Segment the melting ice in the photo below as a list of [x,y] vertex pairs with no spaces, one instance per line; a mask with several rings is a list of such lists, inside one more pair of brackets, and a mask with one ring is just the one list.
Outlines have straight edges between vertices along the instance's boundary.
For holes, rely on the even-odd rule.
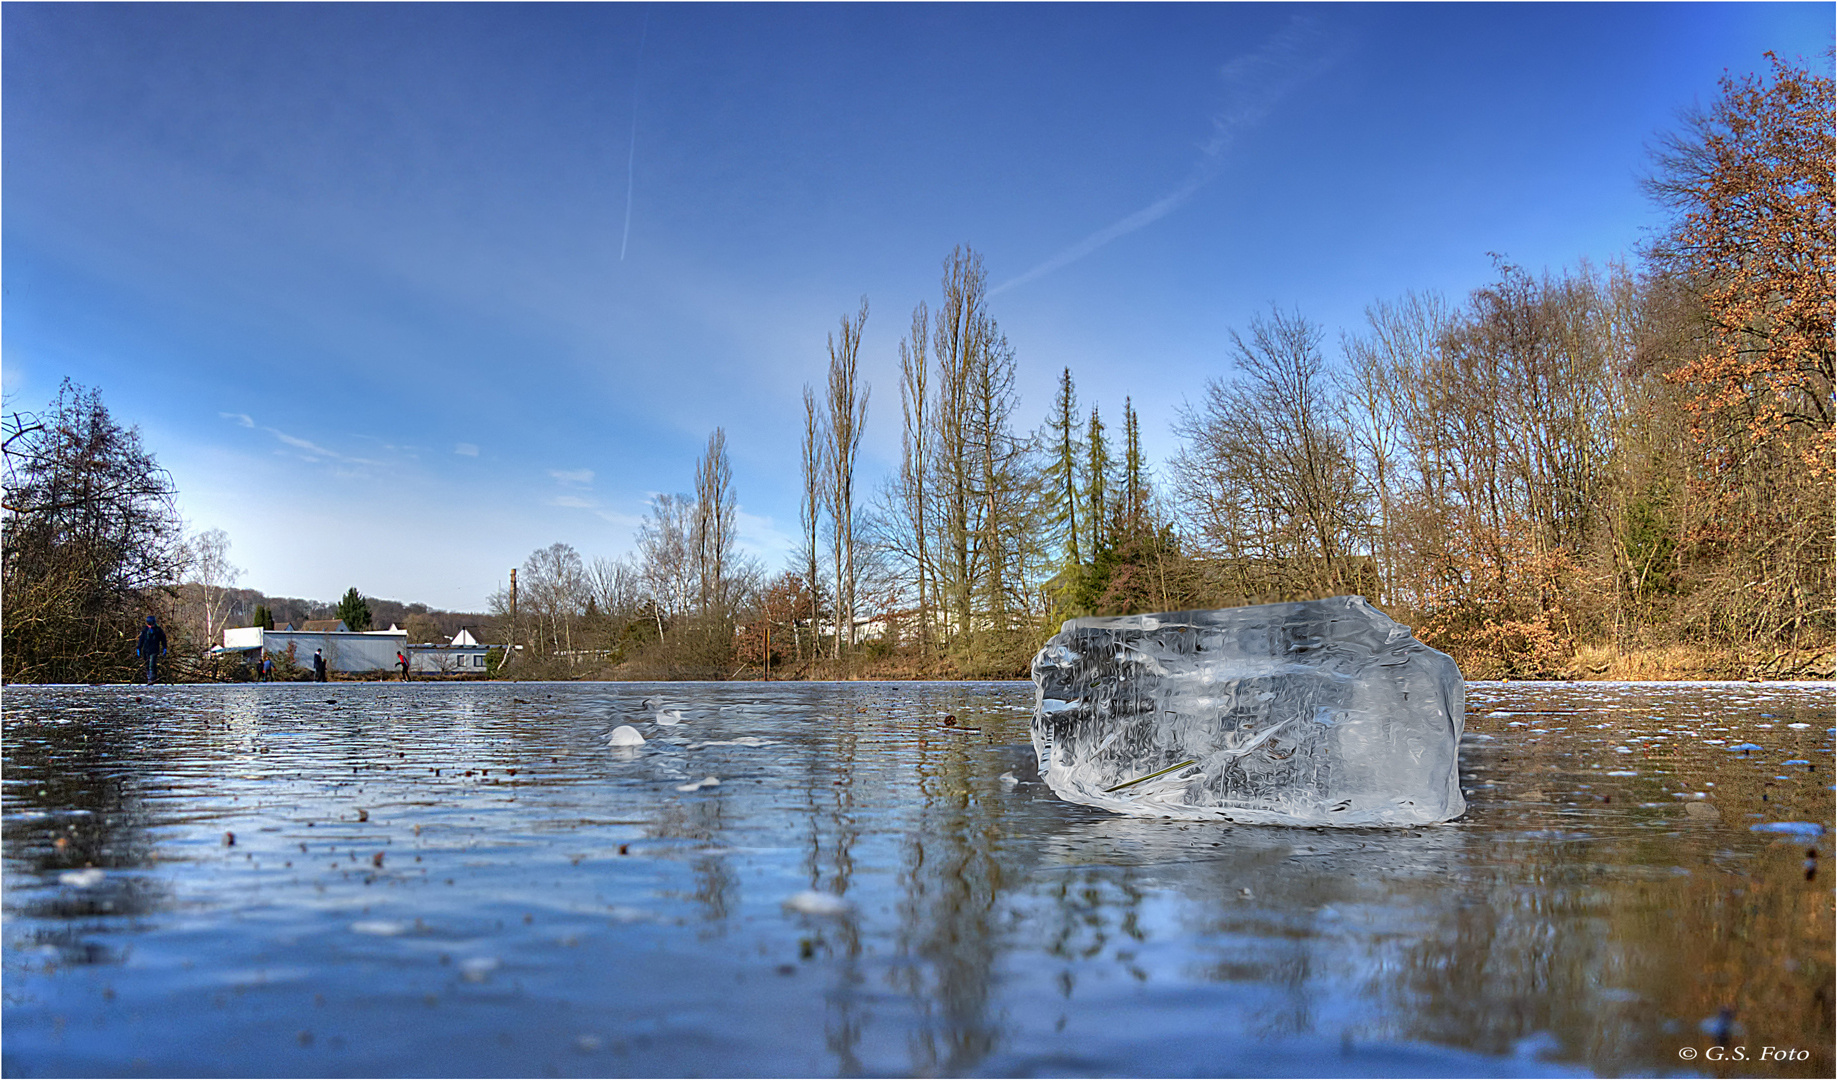
[[1070,620],[1035,657],[1032,669],[1037,694],[1032,733],[1043,779],[1064,799],[1134,815],[1296,825],[1413,825],[1451,820],[1466,810],[1458,780],[1457,753],[1464,720],[1464,682],[1453,660],[1414,639],[1410,631],[1356,596],[1220,610]]

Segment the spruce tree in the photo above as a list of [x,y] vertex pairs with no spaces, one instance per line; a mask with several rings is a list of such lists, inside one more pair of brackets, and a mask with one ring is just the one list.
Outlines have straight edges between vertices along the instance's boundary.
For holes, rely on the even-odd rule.
[[1051,524],[1064,531],[1068,564],[1076,566],[1082,562],[1079,526],[1080,516],[1078,475],[1080,468],[1080,454],[1084,447],[1080,437],[1076,395],[1071,372],[1069,367],[1063,369],[1059,390],[1048,424],[1048,441],[1051,457],[1045,472],[1047,502],[1052,512]]
[[1093,555],[1108,543],[1105,525],[1109,505],[1108,481],[1113,468],[1103,424],[1097,407],[1092,407],[1086,437],[1086,457],[1083,486],[1089,550]]
[[336,616],[344,622],[348,630],[355,631],[369,630],[371,623],[371,615],[366,601],[355,587],[351,587],[338,604]]

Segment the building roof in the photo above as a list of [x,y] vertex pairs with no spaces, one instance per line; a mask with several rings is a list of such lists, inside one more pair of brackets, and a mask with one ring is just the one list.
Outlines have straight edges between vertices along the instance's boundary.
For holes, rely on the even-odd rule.
[[301,632],[349,632],[348,627],[342,619],[321,619],[319,620],[305,620],[300,627]]

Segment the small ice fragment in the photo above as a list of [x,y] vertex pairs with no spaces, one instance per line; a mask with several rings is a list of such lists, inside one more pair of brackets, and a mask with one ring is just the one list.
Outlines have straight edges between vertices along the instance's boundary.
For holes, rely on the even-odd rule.
[[642,745],[645,741],[642,735],[634,728],[628,725],[620,725],[613,730],[609,737],[609,745],[616,747],[633,747]]
[[1745,742],[1725,748],[1731,752],[1744,752],[1761,751],[1765,748],[1761,746],[1750,742]]
[[399,921],[383,920],[361,920],[351,924],[349,928],[351,932],[361,934],[377,936],[397,936],[403,934],[408,928],[408,924]]
[[1781,763],[1782,767],[1795,765],[1808,766],[1811,762],[1801,759],[1794,759],[1792,760],[1788,760]]
[[787,910],[802,914],[818,917],[839,917],[848,914],[852,909],[852,905],[842,898],[832,894],[810,890],[804,890],[784,900],[782,906]]
[[676,786],[675,790],[679,792],[693,792],[706,787],[719,786],[720,780],[714,776],[707,776],[701,780]]
[[1790,729],[1799,730],[1809,729],[1811,725],[1807,723],[1797,722],[1785,725]]
[[1761,833],[1784,834],[1806,839],[1816,838],[1824,833],[1824,828],[1821,824],[1806,822],[1766,822],[1752,825],[1749,831]]
[[474,957],[461,962],[459,967],[462,978],[470,982],[481,983],[486,981],[495,970],[499,967],[501,962],[496,957]]
[[1630,747],[1624,745],[1615,747],[1615,753],[1625,754],[1629,754],[1633,752]]
[[1633,777],[1638,775],[1636,771],[1622,770],[1608,772],[1604,775],[1615,777]]
[[59,880],[61,884],[78,888],[89,888],[100,884],[106,877],[105,870],[91,868],[77,871],[67,871],[60,874]]
[[661,726],[674,726],[682,723],[682,713],[680,709],[671,709],[669,710],[661,710],[657,713],[656,722]]
[[1019,782],[1017,777],[1011,772],[1005,772],[998,778],[1005,788],[1016,786]]

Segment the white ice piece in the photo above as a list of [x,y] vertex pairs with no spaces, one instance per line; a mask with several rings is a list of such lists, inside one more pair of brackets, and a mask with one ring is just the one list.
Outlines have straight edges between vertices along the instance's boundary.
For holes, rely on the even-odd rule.
[[786,910],[816,917],[839,917],[848,914],[852,909],[852,905],[846,900],[833,894],[811,890],[805,890],[785,899],[781,904]]
[[399,936],[408,930],[408,924],[402,922],[390,920],[361,920],[352,923],[348,929],[354,933],[376,936]]
[[1032,661],[1037,703],[1031,728],[1042,777],[1062,799],[1133,815],[1309,826],[1415,825],[1450,820],[1465,812],[1456,757],[1464,722],[1464,682],[1453,659],[1414,640],[1411,632],[1356,596],[1218,610],[1069,620]]
[[676,791],[686,793],[696,791],[706,787],[718,786],[721,782],[718,777],[710,775],[700,780],[674,787]]
[[621,725],[614,728],[609,737],[609,745],[616,747],[633,747],[643,745],[645,739],[635,728],[628,725]]

